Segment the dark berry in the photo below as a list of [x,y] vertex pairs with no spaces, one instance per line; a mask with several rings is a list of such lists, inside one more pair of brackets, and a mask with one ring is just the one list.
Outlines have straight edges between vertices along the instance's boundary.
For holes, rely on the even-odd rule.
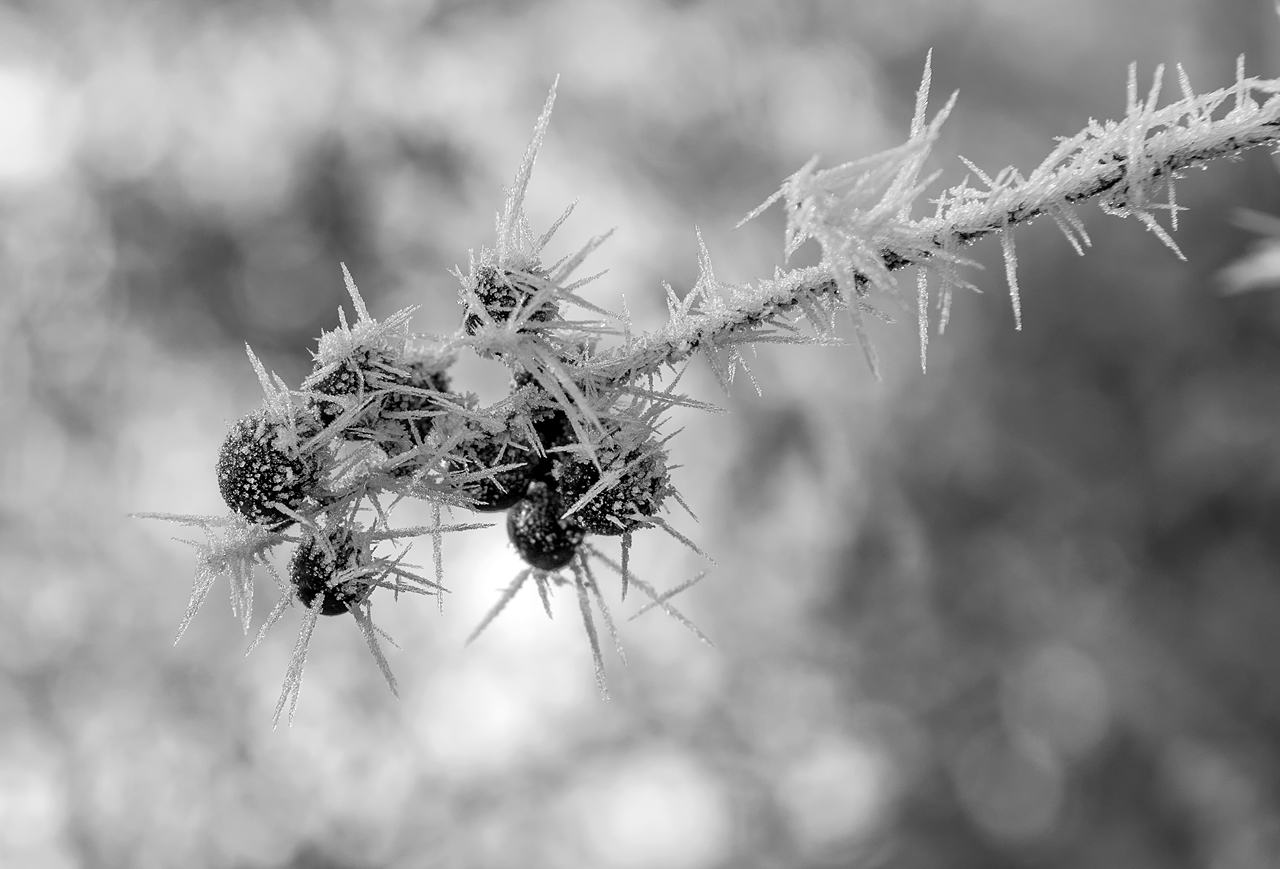
[[[522,309],[537,290],[522,281],[514,273],[504,271],[500,278],[497,268],[485,265],[476,272],[475,296],[495,323],[501,325]],[[557,302],[550,300],[540,305],[529,317],[530,321],[545,322],[553,319],[559,314]],[[476,334],[486,321],[474,310],[469,309],[464,320],[465,329],[470,336]]]
[[289,564],[289,577],[299,600],[310,609],[320,593],[324,594],[320,615],[331,616],[344,614],[367,597],[374,585],[361,570],[368,566],[370,559],[366,549],[356,544],[354,536],[350,530],[342,529],[328,533],[326,547],[317,537],[308,537],[296,550]]
[[469,507],[480,512],[495,512],[508,509],[523,497],[530,482],[537,478],[542,462],[531,448],[504,436],[496,437],[480,437],[460,445],[461,459],[453,461],[453,470],[462,473],[472,473],[519,462],[519,466],[462,484],[462,491],[473,500]]
[[551,453],[557,449],[577,443],[577,437],[567,414],[559,408],[544,408],[534,412],[532,421],[533,427],[545,452]]
[[312,456],[301,456],[281,445],[280,424],[271,420],[262,410],[243,417],[232,427],[223,443],[216,469],[220,493],[228,507],[251,521],[282,528],[294,520],[272,505],[277,502],[295,511],[317,486],[320,474],[319,462]]
[[[384,389],[403,379],[390,364],[389,357],[382,351],[375,348],[361,348],[319,378],[315,372],[303,385],[304,389],[321,395],[312,399],[311,406],[323,426],[327,426],[337,419],[353,401],[362,400],[367,392]],[[350,438],[369,439],[380,412],[381,401],[376,401],[343,433]],[[347,401],[326,400],[323,395]]]
[[585,534],[582,523],[573,515],[562,520],[561,516],[566,506],[553,488],[546,483],[538,481],[530,484],[525,497],[508,511],[507,526],[509,538],[523,559],[531,566],[544,570],[557,570],[569,564]]
[[[660,449],[652,448],[647,452],[633,449],[624,460],[616,460],[610,467],[625,467],[621,479],[614,485],[599,493],[574,513],[589,533],[604,535],[618,535],[642,526],[645,518],[656,514],[671,489],[666,469],[665,456]],[[601,479],[601,473],[592,463],[582,460],[558,461],[555,473],[557,489],[567,508],[576,503]]]

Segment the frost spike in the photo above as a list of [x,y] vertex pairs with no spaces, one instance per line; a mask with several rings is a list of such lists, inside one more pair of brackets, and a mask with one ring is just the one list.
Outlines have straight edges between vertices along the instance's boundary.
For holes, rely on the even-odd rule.
[[540,115],[535,124],[534,134],[526,150],[520,167],[515,177],[510,194],[506,202],[500,219],[498,235],[498,256],[504,260],[512,253],[511,246],[512,236],[516,235],[523,216],[523,204],[535,161],[544,139],[555,100],[559,77],[558,75],[553,82]]
[[602,653],[591,610],[590,602],[586,586],[581,573],[581,569],[575,559],[573,570],[581,614],[592,652],[597,684],[602,699],[608,700],[609,696]]
[[369,613],[365,607],[347,605],[365,638],[367,645],[391,691],[394,696],[399,699],[398,685],[378,641],[377,636],[378,631],[372,621]]
[[666,613],[688,629],[701,641],[709,647],[715,646],[710,639],[687,617],[659,595],[651,584],[637,577],[633,577],[632,581],[638,587],[659,607]]
[[246,657],[255,650],[265,638],[270,630],[282,617],[293,601],[291,594],[280,597],[245,652]]
[[174,642],[175,646],[179,642],[206,599],[217,577],[217,573],[198,563],[196,575],[186,611],[181,621]]
[[703,570],[690,579],[654,598],[629,617],[628,621],[634,620],[654,608],[659,607],[677,595],[694,586],[709,574],[710,570]]
[[920,346],[921,368],[922,373],[927,373],[928,321],[928,272],[923,268],[917,268],[917,297],[918,319],[918,330]]
[[586,558],[579,560],[589,589],[594,598],[614,642],[616,654],[623,665],[626,666],[626,656],[619,632],[613,620],[611,612],[604,599]]
[[357,323],[363,323],[373,322],[361,295],[344,261],[340,263],[345,285],[357,315]]
[[300,630],[285,678],[281,694],[273,716],[273,727],[278,725],[283,711],[288,705],[288,723],[292,725],[300,691],[308,648],[312,633],[319,617],[319,611],[323,603],[323,593],[317,600],[315,609],[304,608]]
[[1016,271],[1016,249],[1012,232],[1006,231],[1000,235],[1006,275],[1015,321],[1015,330],[1022,330],[1020,297]]
[[468,646],[477,639],[480,635],[514,597],[524,582],[532,572],[533,568],[525,568],[518,573],[512,582],[503,592],[496,604],[492,607],[482,620],[464,642],[464,646]]
[[928,98],[931,82],[931,70],[932,48],[927,51],[921,82],[917,91],[914,112],[910,130],[909,138],[915,138],[923,132],[925,126]]

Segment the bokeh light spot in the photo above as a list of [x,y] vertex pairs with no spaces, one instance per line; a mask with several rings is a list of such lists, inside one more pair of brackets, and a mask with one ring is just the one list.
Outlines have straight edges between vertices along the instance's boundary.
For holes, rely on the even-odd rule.
[[796,759],[783,774],[779,783],[779,797],[786,810],[793,832],[806,850],[821,850],[852,841],[869,831],[881,817],[889,796],[890,770],[886,758],[864,742],[843,738],[831,738]]
[[969,741],[955,757],[952,770],[956,788],[962,803],[974,821],[994,839],[1013,842],[1023,842],[1043,837],[1054,829],[1059,816],[1063,799],[1063,771],[1056,757],[1042,745],[1027,739],[1009,740],[997,730],[988,730]]
[[18,185],[40,180],[54,173],[63,163],[69,142],[66,126],[65,109],[53,84],[32,71],[12,68],[0,68],[0,145],[0,185]]
[[730,821],[727,801],[716,780],[682,754],[664,752],[638,753],[606,774],[596,776],[577,796],[573,820],[594,860],[590,865],[635,869],[687,869],[713,865],[725,857],[729,845]]
[[1005,679],[1002,698],[1007,725],[1037,739],[1046,741],[1056,750],[1070,756],[1079,756],[1091,750],[1106,733],[1111,715],[1110,699],[1105,679],[1099,668],[1090,657],[1070,647],[1054,644],[1039,648]]

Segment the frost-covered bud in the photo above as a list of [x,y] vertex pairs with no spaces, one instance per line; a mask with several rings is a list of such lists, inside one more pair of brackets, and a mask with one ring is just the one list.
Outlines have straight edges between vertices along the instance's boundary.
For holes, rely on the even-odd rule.
[[321,468],[316,456],[297,454],[296,445],[286,446],[281,424],[260,410],[243,417],[233,425],[222,445],[216,468],[219,490],[227,507],[251,521],[274,527],[283,527],[294,521],[274,505],[279,504],[295,511],[318,486]]
[[[492,320],[500,325],[506,322],[526,305],[530,298],[536,293],[536,289],[524,283],[512,272],[503,272],[501,276],[496,268],[487,265],[479,268],[476,273],[475,295]],[[559,305],[553,300],[547,300],[528,316],[530,321],[545,322],[555,319],[559,313]],[[475,335],[486,322],[479,313],[469,307],[464,320],[465,331],[470,335]]]
[[584,526],[574,517],[560,518],[566,506],[554,488],[543,482],[538,481],[529,484],[526,497],[508,510],[507,527],[509,538],[523,559],[531,566],[544,570],[557,570],[569,564],[584,538]]
[[350,529],[339,528],[326,532],[326,541],[322,543],[317,537],[308,537],[296,550],[289,563],[289,578],[298,599],[312,610],[315,602],[323,592],[320,614],[327,616],[342,615],[368,597],[374,585],[367,576],[371,558],[368,548],[359,544]]
[[[644,520],[657,514],[671,490],[665,454],[657,445],[644,449],[637,449],[628,453],[624,459],[616,459],[604,467],[606,473],[620,468],[621,476],[617,483],[594,496],[573,514],[590,534],[619,535],[644,525]],[[574,504],[601,480],[602,474],[593,463],[582,460],[559,461],[554,472],[555,482],[566,509]]]

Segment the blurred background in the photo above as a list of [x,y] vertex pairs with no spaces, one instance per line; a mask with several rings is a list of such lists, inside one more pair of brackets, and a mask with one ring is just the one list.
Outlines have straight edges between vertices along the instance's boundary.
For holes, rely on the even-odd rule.
[[[1081,211],[1096,244],[1080,259],[1050,224],[1018,232],[1024,330],[1015,332],[996,244],[975,247],[983,295],[964,294],[921,375],[912,317],[873,330],[887,376],[875,383],[856,348],[763,348],[753,366],[764,395],[742,384],[726,399],[697,362],[684,383],[730,413],[679,415],[675,477],[700,520],[675,519],[719,564],[681,603],[717,644],[711,649],[658,612],[624,625],[627,665],[607,654],[612,701],[599,700],[575,600],[562,592],[550,622],[527,592],[470,649],[461,643],[520,566],[500,527],[452,536],[444,545],[449,598],[378,606],[403,699],[392,699],[350,620],[325,620],[315,634],[295,725],[272,731],[271,716],[298,626],[296,610],[248,660],[222,584],[176,648],[195,557],[179,527],[127,517],[131,511],[222,513],[212,467],[227,425],[261,400],[243,344],[296,386],[321,329],[335,326],[345,261],[378,317],[414,304],[418,331],[450,333],[461,318],[450,268],[493,239],[493,221],[555,75],[560,94],[528,202],[536,229],[579,200],[553,255],[615,225],[618,231],[585,270],[609,269],[590,298],[656,328],[665,314],[661,282],[692,286],[700,226],[722,280],[747,281],[780,265],[782,214],[776,209],[736,232],[730,228],[816,151],[829,167],[902,141],[927,50],[933,49],[934,106],[961,90],[933,162],[948,184],[963,178],[962,154],[987,170],[1034,167],[1060,136],[1123,112],[1126,67],[1136,61],[1143,90],[1158,63],[1181,62],[1201,92],[1230,84],[1242,52],[1252,75],[1280,76],[1280,22],[1266,0],[765,0],[178,2],[171,0],[10,0],[0,8],[0,866],[363,869],[367,867],[892,867],[898,869],[1113,866],[1247,869],[1280,865],[1280,295],[1224,292],[1220,274],[1257,240],[1236,223],[1238,208],[1280,213],[1280,178],[1265,152],[1189,174],[1179,187],[1181,262],[1137,224]],[[678,585],[708,565],[656,531],[637,539],[635,570],[662,588]],[[468,359],[454,383],[496,398],[506,372]],[[276,593],[262,575],[258,621]],[[423,509],[403,504],[399,523],[423,521]]]

